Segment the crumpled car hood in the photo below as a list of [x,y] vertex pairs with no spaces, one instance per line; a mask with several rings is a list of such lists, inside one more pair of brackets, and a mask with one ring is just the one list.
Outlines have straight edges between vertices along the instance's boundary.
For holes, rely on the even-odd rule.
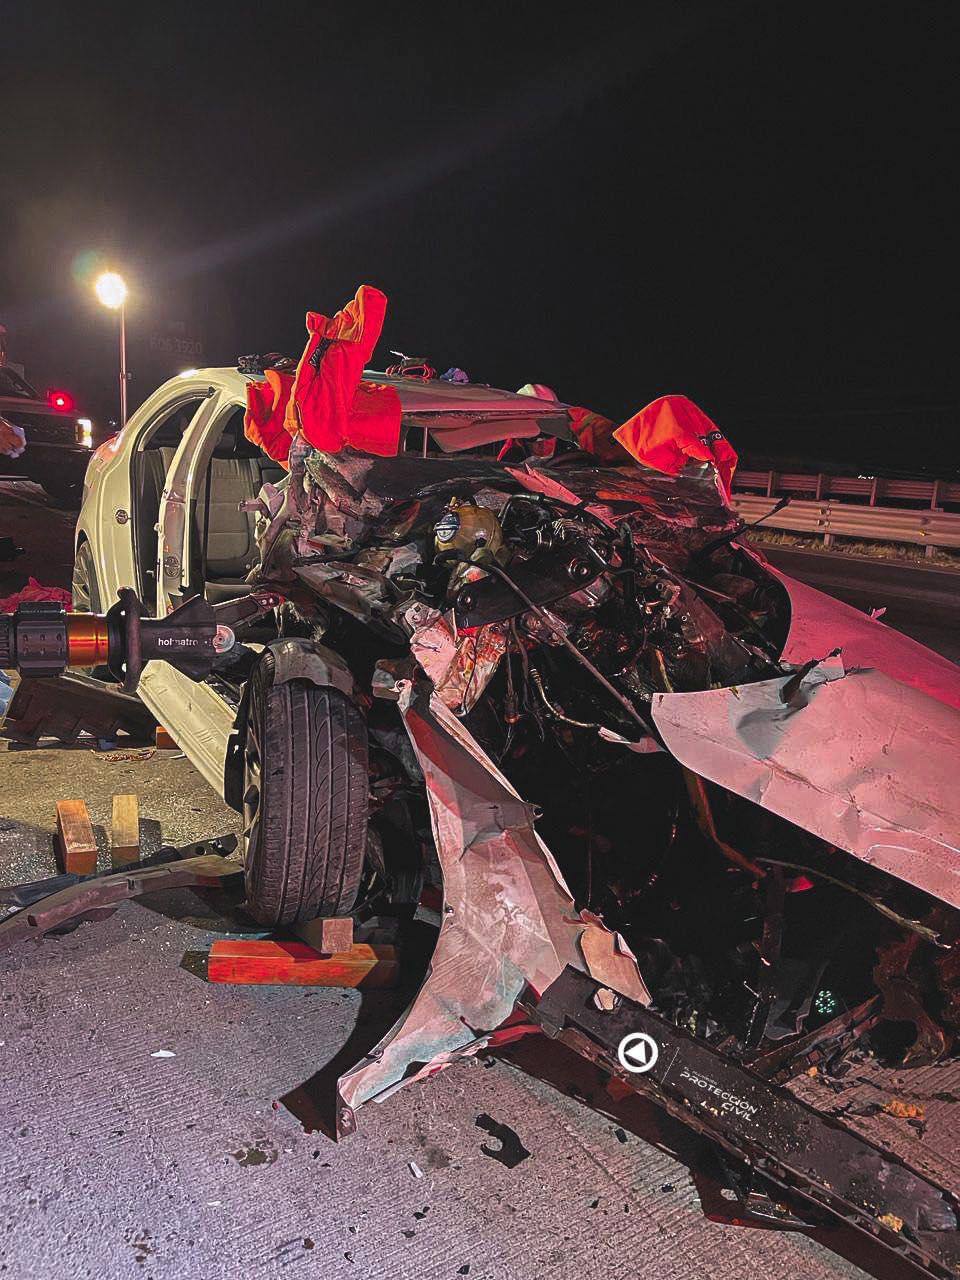
[[740,687],[655,695],[652,717],[668,749],[685,767],[809,831],[866,862],[960,908],[960,789],[956,784],[960,730],[960,674],[953,665],[877,621],[780,574],[794,611],[783,658],[798,665],[840,647],[843,662],[814,667],[788,702],[782,701],[788,678],[768,680]]

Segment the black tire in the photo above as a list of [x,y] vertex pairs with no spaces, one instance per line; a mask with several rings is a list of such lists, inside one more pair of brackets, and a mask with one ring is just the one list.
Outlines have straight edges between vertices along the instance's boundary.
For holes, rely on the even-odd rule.
[[96,578],[94,559],[89,543],[83,541],[77,549],[72,577],[72,599],[74,611],[100,613],[102,609],[100,594]]
[[366,725],[360,710],[340,691],[297,681],[274,685],[274,659],[266,653],[251,678],[244,756],[243,802],[245,872],[248,910],[259,922],[274,926],[350,912],[361,883],[366,842],[369,787]]
[[[89,544],[85,541],[78,546],[73,569],[71,587],[72,603],[74,612],[88,612],[98,614],[103,612],[102,599],[97,581],[94,557]],[[90,668],[79,668],[83,673],[104,682],[115,682],[116,678],[105,664]]]

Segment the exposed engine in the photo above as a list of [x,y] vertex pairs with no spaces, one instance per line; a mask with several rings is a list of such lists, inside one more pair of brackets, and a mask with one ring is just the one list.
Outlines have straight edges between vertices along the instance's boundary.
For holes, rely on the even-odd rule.
[[[747,686],[779,677],[786,705],[815,661],[799,669],[780,662],[790,621],[788,596],[761,560],[734,540],[739,526],[708,476],[638,480],[633,469],[599,468],[586,461],[509,469],[476,460],[392,459],[389,467],[348,451],[336,459],[315,452],[293,462],[289,491],[264,498],[260,582],[286,595],[281,630],[321,639],[346,658],[360,686],[375,695],[399,676],[428,676],[436,693],[525,800],[539,808],[538,831],[556,858],[577,902],[625,936],[660,1013],[771,1073],[798,1070],[812,1053],[838,1059],[865,1033],[891,1058],[931,1062],[949,1051],[960,1025],[950,942],[958,936],[956,915],[918,891],[688,770],[665,750],[650,708],[657,695]],[[372,800],[368,901],[415,902],[431,871],[432,845],[423,780],[391,702],[370,697]]]

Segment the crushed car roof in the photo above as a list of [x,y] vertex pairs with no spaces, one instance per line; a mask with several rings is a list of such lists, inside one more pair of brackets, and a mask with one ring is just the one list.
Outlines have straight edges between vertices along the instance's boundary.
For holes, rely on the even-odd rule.
[[[554,401],[547,401],[482,384],[456,384],[437,379],[422,380],[418,378],[389,376],[385,373],[365,369],[364,378],[369,381],[394,387],[397,391],[404,414],[426,414],[437,413],[470,415],[487,414],[531,415],[542,417],[565,416],[567,406]],[[235,368],[207,368],[188,371],[191,379],[210,380],[244,401],[248,382],[262,380],[262,375],[242,374]]]

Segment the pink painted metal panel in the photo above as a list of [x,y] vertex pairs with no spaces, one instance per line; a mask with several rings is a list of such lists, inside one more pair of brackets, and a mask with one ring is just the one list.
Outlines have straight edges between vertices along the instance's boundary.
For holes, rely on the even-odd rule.
[[788,679],[781,678],[733,688],[654,696],[653,715],[667,747],[685,766],[879,868],[960,908],[960,711],[880,671],[822,666],[810,673],[788,704],[780,700]]
[[[792,614],[790,627],[782,657],[785,661],[800,664],[841,647],[844,666],[849,670],[858,667],[876,668],[898,681],[954,708],[960,708],[960,669],[952,662],[870,616],[784,574],[767,564],[766,568],[782,582],[790,597]],[[954,744],[954,751],[960,751],[959,741]]]

